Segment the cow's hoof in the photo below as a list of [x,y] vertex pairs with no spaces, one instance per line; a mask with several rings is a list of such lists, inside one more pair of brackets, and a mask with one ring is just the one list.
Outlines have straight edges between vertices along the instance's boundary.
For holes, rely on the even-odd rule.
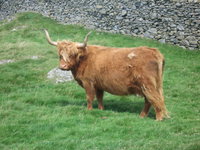
[[88,107],[87,110],[92,110],[93,108],[92,107]]
[[102,106],[98,106],[99,111],[100,110],[104,110],[104,107]]
[[148,114],[147,114],[143,112],[140,113],[140,118],[144,118],[147,117]]
[[163,119],[161,116],[160,118],[156,118],[156,121],[162,121]]

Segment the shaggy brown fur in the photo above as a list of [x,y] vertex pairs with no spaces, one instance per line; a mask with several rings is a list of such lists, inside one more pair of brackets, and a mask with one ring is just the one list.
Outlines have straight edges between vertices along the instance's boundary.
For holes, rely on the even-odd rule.
[[146,117],[152,104],[154,108],[156,113],[156,120],[161,120],[165,117],[169,117],[164,103],[164,99],[162,85],[162,79],[164,63],[164,58],[162,54],[156,49],[147,47],[125,48],[113,48],[101,46],[91,45],[84,47],[80,47],[76,46],[80,43],[64,41],[58,42],[56,44],[60,58],[60,68],[64,70],[71,70],[74,77],[77,82],[85,89],[88,105],[88,109],[91,110],[92,108],[92,103],[96,95],[98,101],[98,105],[99,109],[104,109],[103,104],[103,95],[104,91],[117,95],[126,95],[135,94],[143,96],[145,99],[144,107],[140,115],[142,117]]

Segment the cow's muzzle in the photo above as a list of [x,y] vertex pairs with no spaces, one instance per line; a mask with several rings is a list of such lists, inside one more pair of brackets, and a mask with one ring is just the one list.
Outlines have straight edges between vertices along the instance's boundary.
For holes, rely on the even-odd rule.
[[71,67],[65,64],[62,65],[61,64],[59,68],[62,70],[66,70],[67,71],[71,70]]

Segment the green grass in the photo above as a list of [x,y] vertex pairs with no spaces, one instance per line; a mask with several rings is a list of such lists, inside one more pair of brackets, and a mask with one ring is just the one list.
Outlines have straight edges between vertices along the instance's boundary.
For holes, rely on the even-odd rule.
[[[89,39],[89,44],[103,45],[107,46],[124,47],[147,46],[159,48],[166,58],[166,64],[164,76],[164,86],[165,98],[167,107],[171,114],[171,118],[160,122],[155,122],[155,114],[152,108],[148,118],[140,119],[139,114],[143,106],[143,99],[135,96],[122,97],[106,94],[104,98],[105,110],[101,111],[97,109],[97,101],[94,102],[95,109],[91,111],[86,110],[85,91],[77,85],[75,81],[59,84],[55,84],[46,78],[48,71],[58,65],[58,57],[55,47],[49,45],[46,40],[42,29],[47,28],[53,40],[69,39],[69,40],[81,42],[88,30],[82,27],[69,25],[67,26],[59,24],[52,20],[35,13],[18,14],[14,21],[5,24],[0,22],[0,60],[7,59],[15,59],[14,63],[0,65],[0,149],[5,150],[31,150],[35,149],[40,150],[61,149],[78,150],[139,150],[143,149],[150,150],[200,150],[200,51],[190,51],[174,46],[165,44],[161,44],[155,41],[127,36],[93,31]],[[33,56],[39,56],[39,59],[33,60],[29,58]]]

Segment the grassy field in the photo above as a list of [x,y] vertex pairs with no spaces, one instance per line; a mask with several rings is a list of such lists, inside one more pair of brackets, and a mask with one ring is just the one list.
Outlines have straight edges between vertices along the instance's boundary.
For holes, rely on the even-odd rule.
[[[147,46],[159,48],[166,58],[166,64],[164,76],[164,89],[166,105],[171,115],[171,119],[167,119],[161,122],[155,121],[155,114],[152,108],[150,112],[149,117],[142,119],[138,116],[143,106],[143,99],[135,96],[122,97],[111,95],[107,93],[104,98],[105,110],[101,111],[97,109],[97,101],[94,102],[95,109],[91,111],[87,110],[84,90],[77,85],[75,81],[60,84],[56,84],[46,78],[47,74],[50,70],[58,65],[58,57],[55,47],[51,46],[47,43],[42,29],[47,28],[53,40],[59,40],[66,39],[74,41],[82,42],[85,35],[89,30],[76,26],[67,26],[59,24],[52,20],[33,13],[24,13],[18,15],[14,21],[8,23],[4,22],[0,22],[0,60],[13,59],[13,63],[4,64],[0,65],[0,149],[3,150],[65,150],[144,150],[200,150],[200,51],[189,51],[178,47],[165,44],[161,44],[155,41],[121,35],[93,31],[89,39],[89,44],[120,47],[124,47]],[[31,59],[32,56],[38,56],[40,59]]]

